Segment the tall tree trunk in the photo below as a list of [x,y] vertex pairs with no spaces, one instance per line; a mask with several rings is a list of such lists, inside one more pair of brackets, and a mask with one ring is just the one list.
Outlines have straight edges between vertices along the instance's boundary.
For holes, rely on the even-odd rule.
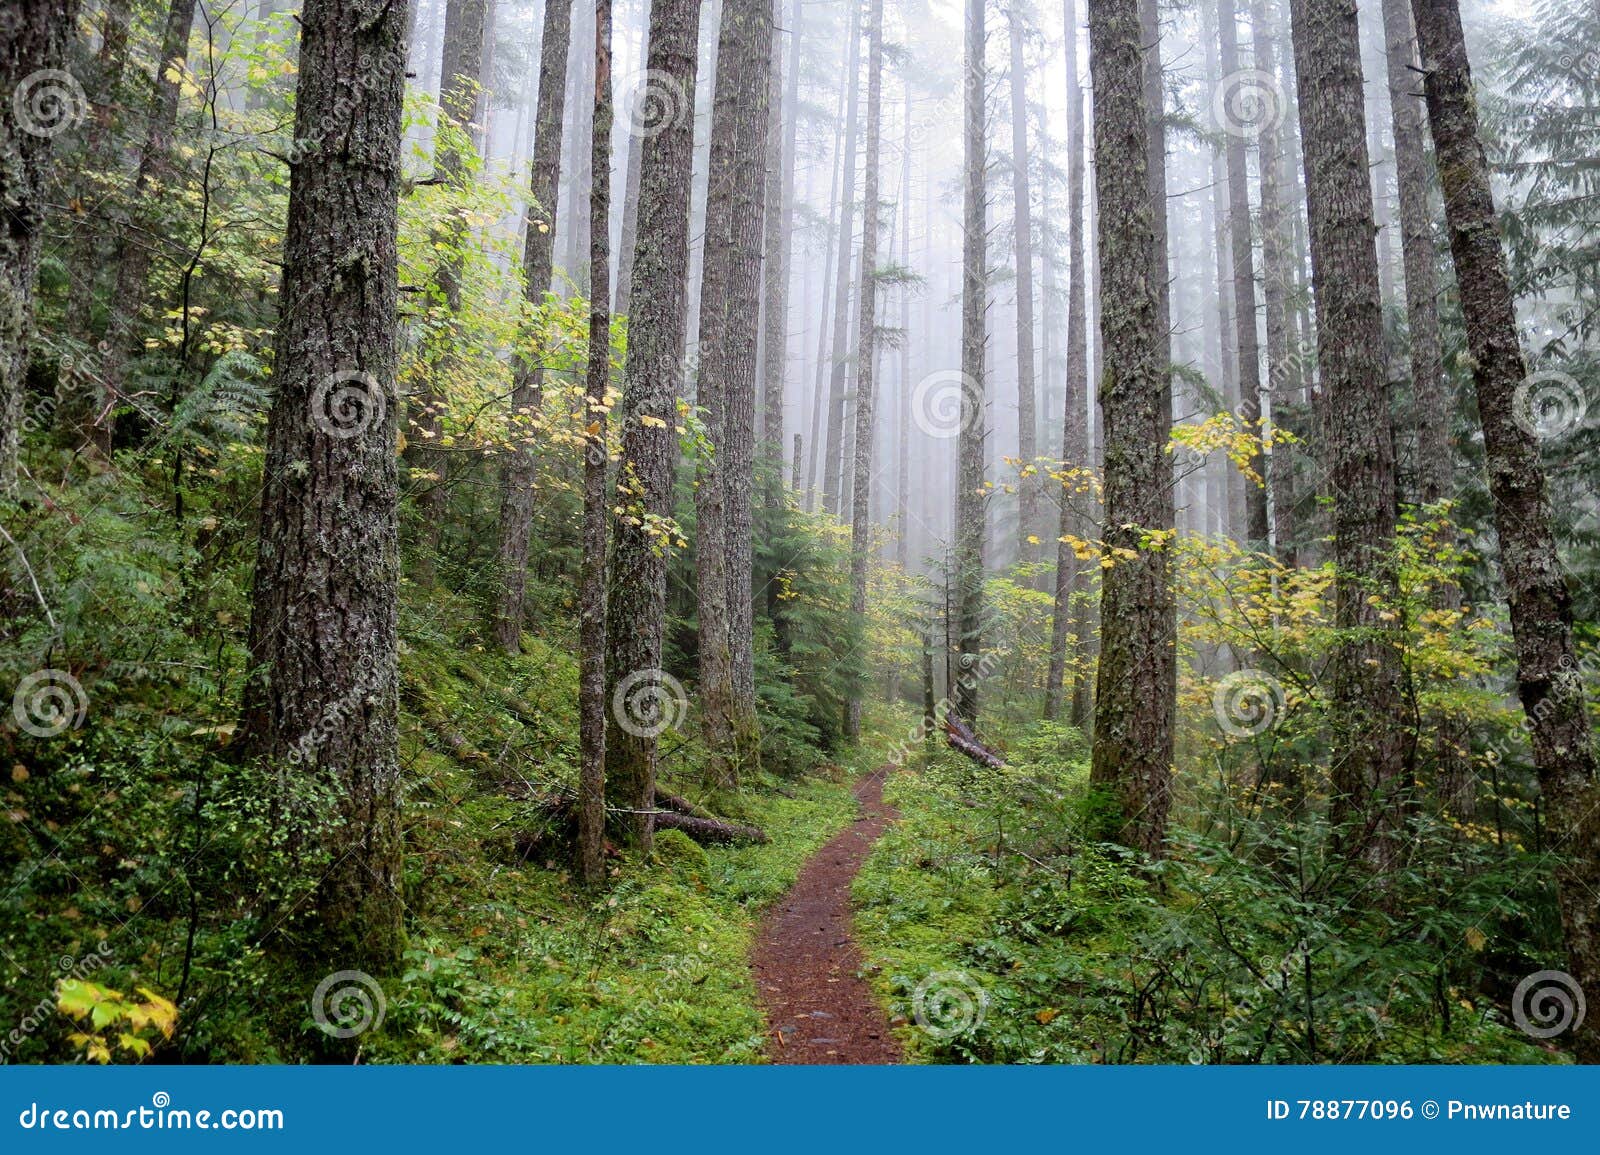
[[[902,571],[908,570],[910,533],[910,444],[912,387],[910,361],[910,298],[909,283],[903,280],[900,289],[899,316],[902,331],[899,346],[897,433],[896,524],[898,531],[896,546],[896,563]],[[901,191],[896,213],[900,236],[900,266],[906,270],[910,268],[909,246],[911,201],[912,93],[910,83],[906,80],[904,88]]]
[[[397,226],[406,15],[403,2],[374,12],[357,0],[307,0],[303,8],[295,135],[320,141],[292,169],[274,362],[276,398],[268,425],[250,643],[253,671],[243,698],[242,748],[272,764],[298,764],[303,778],[334,794],[336,811],[320,835],[328,864],[314,902],[313,957],[383,973],[398,964],[403,940],[399,811],[397,648]],[[293,788],[280,804],[299,808],[307,795]]]
[[[514,359],[513,376],[511,445],[500,476],[501,500],[498,541],[499,585],[494,624],[496,640],[508,654],[519,652],[526,588],[526,575],[536,474],[532,445],[538,436],[544,368],[543,327],[538,316],[551,283],[565,103],[567,62],[571,31],[571,0],[547,0],[544,12],[534,146],[530,172],[530,199],[524,244],[523,268],[525,307],[534,315],[532,325],[521,334],[522,354]],[[635,105],[634,137],[644,135],[638,119],[649,93],[647,89]],[[631,277],[620,275],[622,285],[631,284]]]
[[1151,855],[1161,855],[1170,800],[1175,674],[1173,604],[1165,545],[1145,539],[1166,526],[1169,472],[1165,453],[1169,370],[1153,275],[1157,246],[1153,216],[1164,207],[1152,204],[1149,170],[1150,123],[1139,0],[1091,0],[1088,4],[1102,290],[1101,325],[1104,358],[1099,375],[1100,408],[1104,418],[1104,545],[1114,563],[1102,574],[1101,637],[1091,783],[1113,801],[1118,813],[1111,836]]
[[851,10],[846,84],[847,92],[840,192],[840,228],[837,238],[831,360],[827,410],[828,414],[823,484],[824,509],[835,514],[842,514],[844,431],[848,374],[850,280],[854,234],[855,176],[858,114],[860,14],[861,0],[848,0]]
[[51,140],[80,119],[84,112],[78,91],[53,75],[60,72],[75,33],[78,0],[44,0],[24,7],[15,19],[0,23],[0,91],[7,99],[0,111],[0,200],[7,208],[0,220],[0,495],[10,495],[17,487],[19,444],[29,353],[34,328],[35,286],[40,260],[47,188],[51,178]]
[[[1260,436],[1262,411],[1257,309],[1245,137],[1255,131],[1255,125],[1240,117],[1232,107],[1224,108],[1220,127],[1226,136],[1225,151],[1227,170],[1234,313],[1238,359],[1239,416],[1251,436]],[[1250,468],[1259,480],[1250,480],[1245,488],[1246,543],[1250,549],[1263,552],[1268,548],[1269,530],[1264,457],[1258,450],[1250,456]],[[1240,73],[1235,0],[1220,0],[1218,7],[1219,44],[1224,93],[1231,84],[1248,83],[1248,74]]]
[[[832,172],[830,179],[828,231],[822,281],[823,295],[819,319],[815,374],[809,430],[811,439],[807,457],[805,485],[805,509],[809,514],[815,508],[821,447],[825,440],[826,401],[827,383],[831,375],[828,353],[830,302],[835,278],[833,264],[840,218],[842,214],[844,195],[838,191],[843,158],[843,113],[848,85],[841,82],[836,109]],[[855,60],[853,42],[844,47],[846,62]]]
[[606,682],[606,555],[608,506],[607,392],[611,376],[609,255],[612,110],[611,46],[612,30],[611,0],[595,0],[594,83],[591,125],[590,251],[590,314],[586,390],[587,405],[583,483],[582,571],[580,592],[580,782],[578,812],[580,870],[585,883],[594,887],[604,880],[603,842],[605,818]]
[[[126,78],[133,10],[132,0],[108,0],[99,17],[101,41],[90,72],[87,96],[94,105],[69,195],[85,201],[92,196],[98,175],[120,169],[120,143],[110,138],[126,103]],[[71,279],[68,291],[81,306],[70,311],[66,319],[69,332],[80,340],[93,340],[93,302],[99,299],[104,243],[111,224],[103,213],[81,220],[75,229],[66,271]],[[75,406],[57,410],[56,418],[65,430],[69,421],[76,422],[79,428],[86,427],[82,412],[74,412]]]
[[[102,361],[95,419],[89,435],[100,453],[109,459],[115,433],[115,408],[123,391],[128,365],[144,349],[144,336],[140,328],[154,256],[163,231],[160,227],[136,228],[130,222],[123,225],[115,257],[114,288],[106,335],[107,351]],[[168,10],[140,158],[126,210],[136,216],[150,211],[152,205],[172,196],[163,187],[172,175],[172,137],[175,130],[196,0],[172,0]]]
[[955,575],[960,675],[954,693],[955,713],[972,725],[978,718],[984,587],[986,520],[985,468],[986,408],[985,372],[987,295],[987,146],[985,136],[987,81],[985,57],[985,0],[966,0],[964,94],[963,98],[964,178],[960,416],[955,534]]
[[[793,151],[785,124],[784,75],[779,48],[782,31],[774,28],[767,142],[768,152],[765,197],[763,324],[762,457],[769,464],[764,500],[767,510],[776,511],[783,506],[785,377],[787,368],[789,310],[787,296],[790,268],[790,239],[792,224]],[[798,0],[794,0],[789,35],[797,46],[799,25]],[[791,125],[798,117],[792,112],[789,119]],[[790,67],[796,64],[791,52]]]
[[[1517,652],[1519,690],[1546,808],[1547,832],[1559,858],[1556,878],[1570,973],[1583,991],[1600,991],[1600,920],[1594,896],[1600,892],[1600,785],[1581,672],[1573,646],[1571,594],[1557,552],[1551,507],[1536,439],[1527,418],[1530,390],[1497,223],[1458,7],[1453,0],[1414,0],[1413,8],[1424,77],[1428,115],[1443,190],[1449,237],[1468,337],[1500,553]],[[1581,1062],[1600,1063],[1600,1025],[1592,1016],[1576,1030],[1573,1049]]]
[[[699,317],[698,399],[712,449],[700,460],[696,490],[697,538],[696,549],[700,703],[703,735],[710,753],[708,780],[717,787],[735,787],[745,762],[753,755],[748,732],[754,728],[753,700],[742,704],[736,688],[735,648],[749,645],[750,469],[753,435],[754,371],[766,113],[771,32],[771,0],[724,0],[719,31]],[[738,602],[745,603],[745,624],[738,622]]]
[[[877,251],[879,224],[879,156],[881,139],[883,0],[867,0],[868,73],[864,170],[863,235],[860,276],[852,503],[851,602],[853,639],[858,658],[865,662],[867,584],[872,528],[869,506],[872,486],[875,410]],[[852,741],[859,740],[865,679],[849,694],[845,722],[845,736]]]
[[737,0],[744,13],[741,27],[736,160],[734,173],[727,317],[723,336],[726,343],[725,462],[732,687],[732,713],[735,765],[743,772],[755,772],[760,766],[760,740],[755,679],[753,580],[753,504],[756,482],[756,411],[764,221],[774,18],[773,0]]
[[[1418,498],[1425,507],[1435,505],[1451,495],[1454,488],[1453,448],[1450,435],[1455,407],[1445,379],[1437,301],[1437,258],[1430,211],[1431,170],[1425,151],[1425,109],[1412,15],[1407,0],[1383,0],[1383,17],[1397,181],[1413,407],[1417,437]],[[1435,776],[1437,796],[1458,818],[1471,819],[1475,814],[1476,782],[1469,756],[1470,734],[1465,716],[1444,708],[1428,719],[1436,765]],[[1434,592],[1434,605],[1441,610],[1459,611],[1463,599],[1456,583],[1444,580]]]
[[[1285,162],[1278,130],[1284,103],[1269,83],[1258,135],[1261,200],[1262,255],[1268,363],[1267,391],[1272,409],[1272,427],[1288,428],[1286,416],[1297,388],[1296,360],[1290,354],[1289,296],[1291,291],[1290,253],[1285,232]],[[1263,478],[1272,497],[1272,528],[1276,555],[1285,566],[1295,566],[1294,531],[1293,458],[1288,444],[1274,447]],[[1251,0],[1252,42],[1256,72],[1270,78],[1276,73],[1276,29],[1265,0]]]
[[[629,143],[618,259],[617,282],[613,289],[613,311],[620,316],[628,316],[631,306],[634,249],[637,233],[637,215],[642,157],[643,135],[630,113]],[[642,81],[631,98],[630,109],[636,110],[648,91],[648,83]]]
[[[1083,94],[1078,71],[1077,17],[1075,0],[1064,0],[1065,52],[1068,107],[1068,260],[1067,358],[1063,430],[1063,463],[1070,471],[1090,468],[1086,409],[1089,393],[1085,299],[1084,188],[1084,127]],[[1083,497],[1074,491],[1077,479],[1071,477],[1062,490],[1057,549],[1057,564],[1050,658],[1044,717],[1058,718],[1062,704],[1069,628],[1083,617],[1082,608],[1072,603],[1082,592],[1083,576],[1077,553],[1065,538],[1088,538],[1092,534],[1074,503]],[[1087,723],[1087,672],[1081,668],[1082,645],[1078,645],[1079,667],[1076,673],[1071,722],[1080,727]]]
[[1356,9],[1340,0],[1292,0],[1292,21],[1308,198],[1320,368],[1326,392],[1326,452],[1334,501],[1335,621],[1343,639],[1332,661],[1334,822],[1354,826],[1346,845],[1383,871],[1398,859],[1411,746],[1402,712],[1406,698],[1398,642],[1399,616],[1391,608],[1397,595],[1394,549],[1396,514],[1395,478],[1364,112],[1363,82]]
[[1031,189],[1026,121],[1026,75],[1022,25],[1015,0],[1008,9],[1010,72],[1012,178],[1016,277],[1016,321],[1018,412],[1018,455],[1023,471],[1018,490],[1019,507],[1017,559],[1032,563],[1040,557],[1040,548],[1028,539],[1042,537],[1039,510],[1041,487],[1035,460],[1038,455],[1035,368]]
[[625,835],[645,853],[652,843],[657,739],[678,708],[675,685],[661,669],[666,603],[667,542],[661,538],[660,521],[671,516],[677,450],[677,401],[682,391],[689,250],[688,213],[692,173],[699,0],[652,0],[646,67],[656,83],[656,100],[647,104],[655,113],[645,125],[634,280],[651,288],[633,304],[621,415],[623,423],[618,502],[627,512],[613,521],[608,635],[608,696],[615,727],[607,744],[606,777],[616,804],[625,810]]
[[[1239,385],[1232,264],[1229,248],[1229,184],[1225,142],[1226,134],[1214,138],[1210,151],[1211,203],[1216,280],[1216,298],[1220,353],[1216,389],[1226,408],[1236,411],[1239,401]],[[1218,475],[1218,486],[1223,500],[1218,510],[1223,532],[1238,543],[1246,540],[1245,479],[1225,454],[1213,453],[1209,465]],[[1199,18],[1208,86],[1213,92],[1220,91],[1223,73],[1218,56],[1218,8],[1210,4],[1200,4]]]

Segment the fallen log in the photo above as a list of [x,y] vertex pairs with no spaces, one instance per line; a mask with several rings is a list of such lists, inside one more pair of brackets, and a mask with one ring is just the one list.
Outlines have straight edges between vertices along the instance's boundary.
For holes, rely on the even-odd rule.
[[968,726],[952,712],[945,716],[944,725],[947,743],[954,749],[976,762],[989,768],[998,769],[1005,767],[1004,759],[998,754],[982,744]]
[[669,829],[680,830],[696,842],[711,845],[763,844],[769,841],[765,832],[759,828],[711,818],[698,818],[671,810],[658,809],[653,814],[656,830]]

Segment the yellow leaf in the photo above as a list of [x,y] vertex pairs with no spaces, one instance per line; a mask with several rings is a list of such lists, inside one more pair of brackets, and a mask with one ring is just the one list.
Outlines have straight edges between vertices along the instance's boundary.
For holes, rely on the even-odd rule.
[[1478,927],[1469,927],[1464,936],[1472,950],[1477,951],[1482,949],[1486,942],[1486,936]]
[[1060,1014],[1059,1009],[1051,1007],[1041,1010],[1035,1014],[1036,1021],[1043,1025],[1047,1025]]
[[660,418],[649,415],[641,415],[640,420],[640,424],[648,428],[667,428],[667,422]]

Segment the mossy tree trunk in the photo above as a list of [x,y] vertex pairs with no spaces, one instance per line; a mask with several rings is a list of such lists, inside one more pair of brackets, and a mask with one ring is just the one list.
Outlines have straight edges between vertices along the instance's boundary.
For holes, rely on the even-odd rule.
[[[383,973],[398,964],[402,943],[397,664],[397,225],[406,16],[404,3],[379,6],[368,0],[307,0],[303,10],[296,122],[296,139],[318,142],[293,165],[274,356],[276,400],[269,420],[250,637],[254,675],[244,691],[242,748],[272,765],[298,767],[296,779],[332,794],[334,814],[318,816],[326,861],[301,947],[321,960]],[[293,785],[283,805],[293,809],[304,795]]]
[[[1555,875],[1571,974],[1583,991],[1600,991],[1600,832],[1600,784],[1581,671],[1573,645],[1571,593],[1557,552],[1550,501],[1536,437],[1518,408],[1526,405],[1527,374],[1495,211],[1459,11],[1455,0],[1413,0],[1428,115],[1444,196],[1448,231],[1470,350],[1495,520],[1517,654],[1519,691],[1546,808],[1547,832],[1559,859]],[[1592,1015],[1576,1031],[1573,1048],[1582,1063],[1600,1063],[1600,1024]]]

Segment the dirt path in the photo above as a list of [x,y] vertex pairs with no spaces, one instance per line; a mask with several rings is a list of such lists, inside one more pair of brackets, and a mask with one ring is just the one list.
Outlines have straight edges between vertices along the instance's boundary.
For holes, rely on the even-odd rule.
[[862,810],[854,824],[816,852],[803,868],[794,886],[766,918],[752,954],[752,964],[769,1027],[768,1058],[779,1064],[889,1064],[901,1062],[901,1054],[884,1013],[867,982],[858,976],[863,960],[851,937],[850,885],[872,847],[899,812],[881,802],[886,767],[858,781],[854,792]]

